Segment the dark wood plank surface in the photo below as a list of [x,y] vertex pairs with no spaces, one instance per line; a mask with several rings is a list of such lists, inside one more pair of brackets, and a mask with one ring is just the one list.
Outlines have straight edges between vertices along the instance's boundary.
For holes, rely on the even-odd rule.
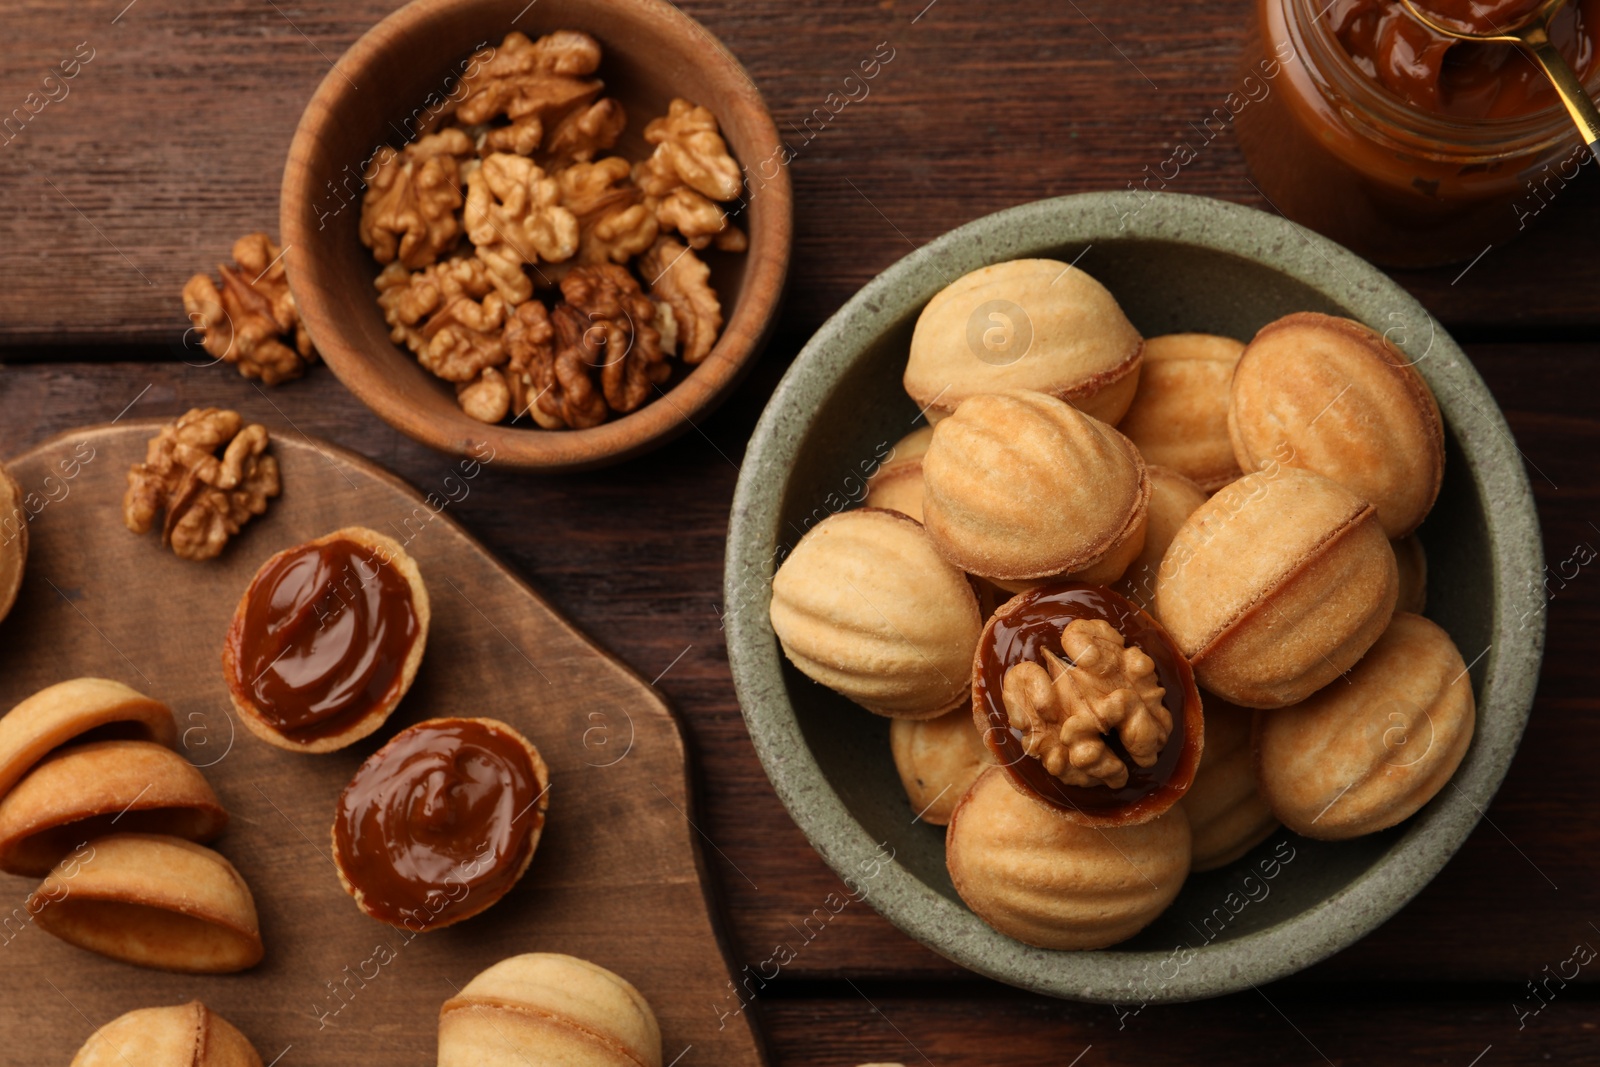
[[[763,402],[804,339],[860,284],[913,247],[975,216],[1046,195],[1127,187],[1229,93],[1250,0],[1179,4],[882,0],[876,3],[685,2],[751,69],[783,129],[794,131],[797,244],[786,306],[774,343],[727,406],[673,446],[612,471],[539,480],[490,470],[451,513],[594,638],[663,690],[685,717],[698,771],[708,849],[738,961],[764,961],[839,884],[781,810],[749,745],[729,680],[719,621],[723,536],[739,459]],[[1334,959],[1260,993],[1137,1014],[1045,1001],[973,979],[855,904],[830,920],[762,994],[760,1006],[776,1064],[1028,1064],[1115,1063],[1437,1063],[1600,1062],[1600,991],[1588,968],[1520,1029],[1513,1005],[1536,1006],[1524,984],[1600,934],[1600,814],[1591,764],[1600,746],[1600,573],[1592,563],[1566,579],[1556,573],[1581,541],[1600,547],[1600,254],[1600,197],[1589,173],[1560,195],[1521,242],[1493,250],[1474,266],[1397,275],[1463,341],[1508,415],[1538,498],[1551,574],[1550,632],[1538,703],[1521,751],[1486,820],[1435,882],[1383,929]],[[97,51],[70,89],[0,151],[0,173],[13,199],[0,236],[0,383],[0,456],[13,455],[58,430],[114,417],[171,414],[208,402],[236,407],[287,435],[314,433],[369,455],[425,492],[437,487],[452,465],[379,423],[320,368],[305,381],[265,392],[221,369],[182,366],[177,290],[188,273],[214,264],[241,231],[274,225],[280,164],[301,105],[339,52],[393,0],[230,0],[200,8],[170,0],[95,0],[65,11],[41,0],[18,0],[7,11],[8,44],[0,52],[0,107],[21,102],[50,66],[86,39]],[[1230,132],[1215,140],[1171,188],[1259,205]],[[896,50],[869,93],[808,139],[803,120],[880,41]]]

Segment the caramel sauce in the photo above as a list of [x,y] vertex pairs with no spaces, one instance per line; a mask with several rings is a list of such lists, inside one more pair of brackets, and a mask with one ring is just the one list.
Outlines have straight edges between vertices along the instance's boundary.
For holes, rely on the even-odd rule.
[[[1530,58],[1513,45],[1461,41],[1443,36],[1422,25],[1396,0],[1335,0],[1325,15],[1338,40],[1364,74],[1415,108],[1457,118],[1498,118],[1523,116],[1555,105],[1558,101],[1546,77]],[[1595,67],[1594,29],[1600,22],[1600,0],[1581,0],[1558,13],[1550,28],[1551,40],[1585,82]],[[1472,33],[1494,33],[1497,27],[1512,25],[1537,5],[1527,0],[1423,0],[1419,7]]]
[[273,559],[256,577],[246,595],[246,606],[228,636],[239,677],[231,682],[273,728],[292,740],[309,741],[335,733],[392,699],[420,627],[407,578],[371,549],[353,541],[341,539],[291,550]]
[[366,760],[340,796],[334,831],[340,869],[361,895],[364,910],[384,921],[419,932],[479,910],[511,888],[534,846],[532,831],[543,826],[544,815],[536,804],[546,787],[521,740],[506,729],[474,719],[441,719],[423,722],[403,731]]
[[[1162,811],[1189,789],[1198,763],[1201,738],[1190,734],[1200,725],[1199,701],[1190,666],[1157,621],[1118,594],[1104,587],[1075,582],[1045,586],[1014,597],[999,609],[984,630],[976,655],[973,685],[974,718],[991,752],[1018,786],[1052,806],[1092,817]],[[1068,624],[1077,619],[1107,621],[1122,635],[1126,644],[1139,646],[1155,664],[1158,681],[1165,691],[1162,702],[1172,717],[1172,730],[1154,765],[1145,769],[1135,764],[1115,734],[1104,737],[1109,747],[1128,768],[1129,779],[1123,788],[1071,786],[1052,775],[1039,760],[1026,753],[1020,732],[1011,726],[1001,695],[1005,673],[1024,661],[1041,662],[1046,650],[1070,662],[1061,645],[1061,634]]]

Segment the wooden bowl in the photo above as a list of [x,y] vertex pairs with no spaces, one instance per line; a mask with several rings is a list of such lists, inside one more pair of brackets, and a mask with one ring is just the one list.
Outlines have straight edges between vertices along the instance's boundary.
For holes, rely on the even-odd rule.
[[[365,404],[401,432],[448,453],[481,455],[491,447],[497,464],[543,470],[581,469],[619,461],[663,443],[689,427],[730,392],[769,335],[790,257],[792,196],[779,135],[757,89],[737,60],[699,24],[661,0],[417,0],[372,27],[340,58],[310,100],[291,145],[282,187],[280,224],[291,286],[303,320],[332,372]],[[379,144],[407,141],[427,104],[453,92],[464,60],[482,44],[497,45],[513,29],[535,38],[558,29],[584,30],[601,41],[606,94],[623,102],[630,124],[615,152],[634,160],[649,154],[642,127],[680,95],[714,111],[733,155],[746,169],[748,253],[707,252],[714,286],[723,304],[727,324],[709,357],[641,409],[588,430],[549,431],[529,425],[484,425],[459,410],[451,386],[428,373],[411,354],[391,341],[372,283],[380,268],[358,238],[362,170]]]
[[[1185,194],[1109,192],[1040,201],[981,218],[929,243],[879,274],[816,333],[781,381],[747,448],[728,529],[724,620],[731,669],[752,742],[779,796],[823,858],[893,924],[955,962],[1002,981],[1054,996],[1126,1004],[1186,1000],[1249,989],[1299,970],[1355,942],[1392,916],[1439,871],[1476,825],[1510,764],[1532,705],[1543,640],[1542,552],[1536,512],[1523,463],[1494,399],[1457,345],[1403,288],[1354,254],[1275,215]],[[1418,532],[1428,561],[1427,615],[1448,631],[1471,666],[1478,720],[1471,746],[1448,786],[1417,814],[1398,826],[1351,841],[1313,841],[1280,829],[1232,864],[1190,876],[1172,906],[1137,936],[1107,950],[1070,952],[1034,950],[993,930],[961,902],[947,872],[944,829],[917,821],[891,757],[888,723],[805,677],[785,660],[768,618],[773,570],[799,537],[837,506],[839,490],[912,427],[919,410],[901,385],[911,335],[921,308],[956,276],[993,262],[1032,255],[1073,262],[1107,286],[1145,337],[1197,330],[1242,338],[1288,312],[1306,310],[1349,316],[1382,331],[1413,358],[1437,397],[1445,425],[1447,460],[1439,502]]]

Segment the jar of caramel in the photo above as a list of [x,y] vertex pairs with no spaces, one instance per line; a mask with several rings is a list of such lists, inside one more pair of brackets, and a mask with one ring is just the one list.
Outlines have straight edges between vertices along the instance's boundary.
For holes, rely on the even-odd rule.
[[[1513,46],[1452,41],[1416,24],[1397,0],[1258,0],[1258,20],[1242,61],[1248,85],[1267,79],[1268,90],[1237,114],[1237,134],[1260,191],[1280,212],[1389,267],[1418,267],[1472,259],[1526,229],[1590,157],[1552,89],[1531,59]],[[1600,32],[1600,0],[1576,0],[1556,18],[1550,36],[1591,90],[1598,80],[1595,35]],[[1507,6],[1521,0],[1489,0],[1489,6]]]

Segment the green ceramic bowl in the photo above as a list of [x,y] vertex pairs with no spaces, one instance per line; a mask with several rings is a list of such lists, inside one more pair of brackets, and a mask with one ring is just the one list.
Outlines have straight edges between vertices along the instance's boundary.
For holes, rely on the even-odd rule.
[[[1543,643],[1542,553],[1535,506],[1517,449],[1493,398],[1462,352],[1415,300],[1378,270],[1341,247],[1278,217],[1202,197],[1109,193],[1046,200],[978,219],[908,255],[866,286],[818,331],[781,382],[750,442],[735,499],[728,540],[725,617],[730,663],[751,739],[780,798],[822,857],[898,928],[964,967],[1017,986],[1060,997],[1125,1004],[1216,996],[1290,975],[1360,939],[1398,911],[1439,871],[1476,825],[1509,766],[1530,710]],[[1290,311],[1312,310],[1352,317],[1384,332],[1415,359],[1439,400],[1447,431],[1447,467],[1439,502],[1420,532],[1429,558],[1428,615],[1450,632],[1470,666],[1478,706],[1477,734],[1452,783],[1416,816],[1389,831],[1347,842],[1313,842],[1281,830],[1230,868],[1191,876],[1170,910],[1134,939],[1102,952],[1060,952],[1031,948],[993,931],[961,903],[945,871],[942,829],[915,822],[889,754],[888,723],[801,675],[785,661],[768,619],[772,574],[783,555],[816,521],[861,499],[863,469],[912,427],[918,412],[899,384],[916,316],[935,292],[971,269],[1023,256],[1071,260],[1108,286],[1145,336],[1196,330],[1248,339],[1260,326]]]

